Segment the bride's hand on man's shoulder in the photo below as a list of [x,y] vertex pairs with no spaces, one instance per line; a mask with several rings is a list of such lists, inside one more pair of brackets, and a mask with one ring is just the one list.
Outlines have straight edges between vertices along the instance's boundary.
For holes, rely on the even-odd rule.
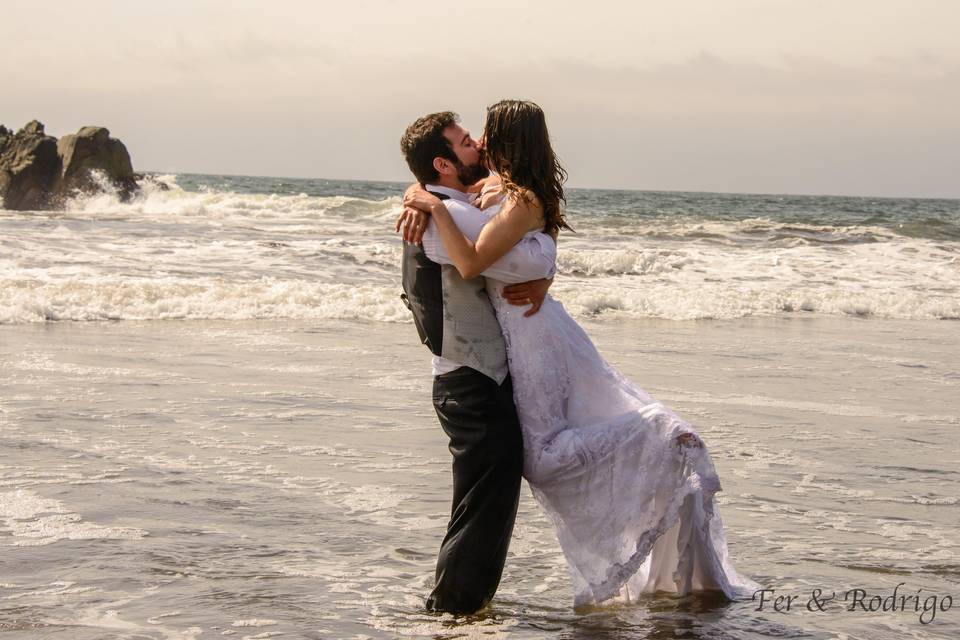
[[484,178],[483,178],[466,188],[466,193],[473,193],[482,194],[490,190],[499,190],[502,184],[500,176],[496,174],[492,174]]
[[424,189],[420,183],[414,182],[406,188],[403,196],[405,199],[408,195],[418,191],[423,191]]
[[434,207],[441,204],[441,200],[432,194],[423,189],[415,189],[411,188],[404,194],[403,203],[405,207],[417,209],[429,215]]
[[502,186],[502,182],[499,176],[491,176],[483,181],[478,196],[479,208],[485,209],[497,203],[503,197]]
[[424,212],[414,208],[409,207],[405,207],[397,218],[395,230],[402,235],[405,242],[416,244],[420,244],[426,229],[429,222],[429,216]]

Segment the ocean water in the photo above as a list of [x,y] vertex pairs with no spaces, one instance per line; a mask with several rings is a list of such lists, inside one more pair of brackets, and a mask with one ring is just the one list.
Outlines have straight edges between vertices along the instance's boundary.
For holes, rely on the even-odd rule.
[[[0,213],[0,324],[53,320],[250,319],[359,319],[389,322],[407,322],[409,314],[398,298],[396,272],[401,246],[392,229],[403,184],[189,175],[160,177],[173,186],[168,192],[149,188],[139,200],[121,205],[112,194],[76,199],[65,213],[51,214]],[[960,319],[960,200],[919,200],[570,190],[568,217],[577,233],[560,235],[559,277],[553,289],[574,315],[680,319],[723,319],[811,312],[873,318]]]
[[[960,540],[956,532],[960,486],[960,352],[959,203],[951,201],[580,191],[570,192],[569,218],[578,234],[562,234],[555,295],[575,314],[611,363],[694,424],[710,450],[724,486],[718,498],[734,566],[778,594],[797,598],[789,611],[697,594],[683,599],[658,593],[633,606],[575,611],[563,557],[549,523],[525,488],[501,589],[488,612],[462,620],[423,611],[450,505],[450,457],[430,403],[429,359],[397,296],[400,243],[391,230],[403,184],[183,175],[162,177],[172,186],[123,205],[109,195],[76,199],[66,212],[0,212],[0,633],[14,639],[401,638],[793,638],[881,640],[960,637]],[[915,596],[892,610],[849,610],[843,595],[858,588],[873,597]],[[815,589],[837,596],[820,611],[804,607]]]

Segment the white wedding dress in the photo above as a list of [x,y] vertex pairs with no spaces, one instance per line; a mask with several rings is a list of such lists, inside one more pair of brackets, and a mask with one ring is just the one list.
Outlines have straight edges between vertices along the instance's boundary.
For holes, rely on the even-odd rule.
[[[713,495],[722,487],[705,445],[691,425],[619,373],[604,360],[584,331],[557,301],[548,296],[540,310],[530,317],[523,317],[529,306],[511,306],[499,293],[506,284],[489,278],[486,285],[505,338],[515,400],[524,439],[524,474],[536,498],[552,519],[572,577],[576,606],[612,602],[633,602],[639,594],[663,591],[684,595],[698,590],[719,590],[732,599],[750,599],[760,585],[736,572],[729,559],[722,523]],[[556,247],[548,235],[531,231],[555,253]],[[498,206],[484,211],[492,217]]]

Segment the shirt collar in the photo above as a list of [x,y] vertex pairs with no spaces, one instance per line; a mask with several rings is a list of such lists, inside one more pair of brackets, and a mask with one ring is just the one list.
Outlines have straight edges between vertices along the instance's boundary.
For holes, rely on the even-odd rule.
[[432,184],[425,184],[425,190],[444,194],[451,198],[468,204],[472,204],[476,194],[468,194],[454,189]]

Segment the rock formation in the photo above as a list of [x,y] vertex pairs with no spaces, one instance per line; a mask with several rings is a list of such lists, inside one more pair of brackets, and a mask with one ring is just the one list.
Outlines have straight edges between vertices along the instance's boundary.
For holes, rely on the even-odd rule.
[[136,179],[128,151],[122,142],[109,136],[109,131],[102,127],[85,126],[76,134],[69,134],[61,137],[57,144],[57,152],[62,162],[59,185],[59,190],[63,195],[78,190],[84,192],[95,191],[98,186],[91,176],[91,171],[99,170],[119,188],[122,199],[128,199],[136,189]]
[[33,120],[15,134],[0,125],[0,200],[3,208],[20,210],[43,209],[49,208],[52,196],[62,165],[57,149],[57,140],[45,134],[43,124]]
[[97,180],[93,171],[100,173],[106,181],[116,189],[121,199],[128,199],[137,191],[137,180],[143,176],[134,173],[129,154],[122,142],[109,136],[109,131],[102,127],[83,127],[77,133],[63,136],[60,140],[45,134],[43,125],[34,119],[15,134],[0,124],[0,208],[19,210],[40,210],[62,207],[66,199],[78,193],[96,192],[108,186],[101,180]]

